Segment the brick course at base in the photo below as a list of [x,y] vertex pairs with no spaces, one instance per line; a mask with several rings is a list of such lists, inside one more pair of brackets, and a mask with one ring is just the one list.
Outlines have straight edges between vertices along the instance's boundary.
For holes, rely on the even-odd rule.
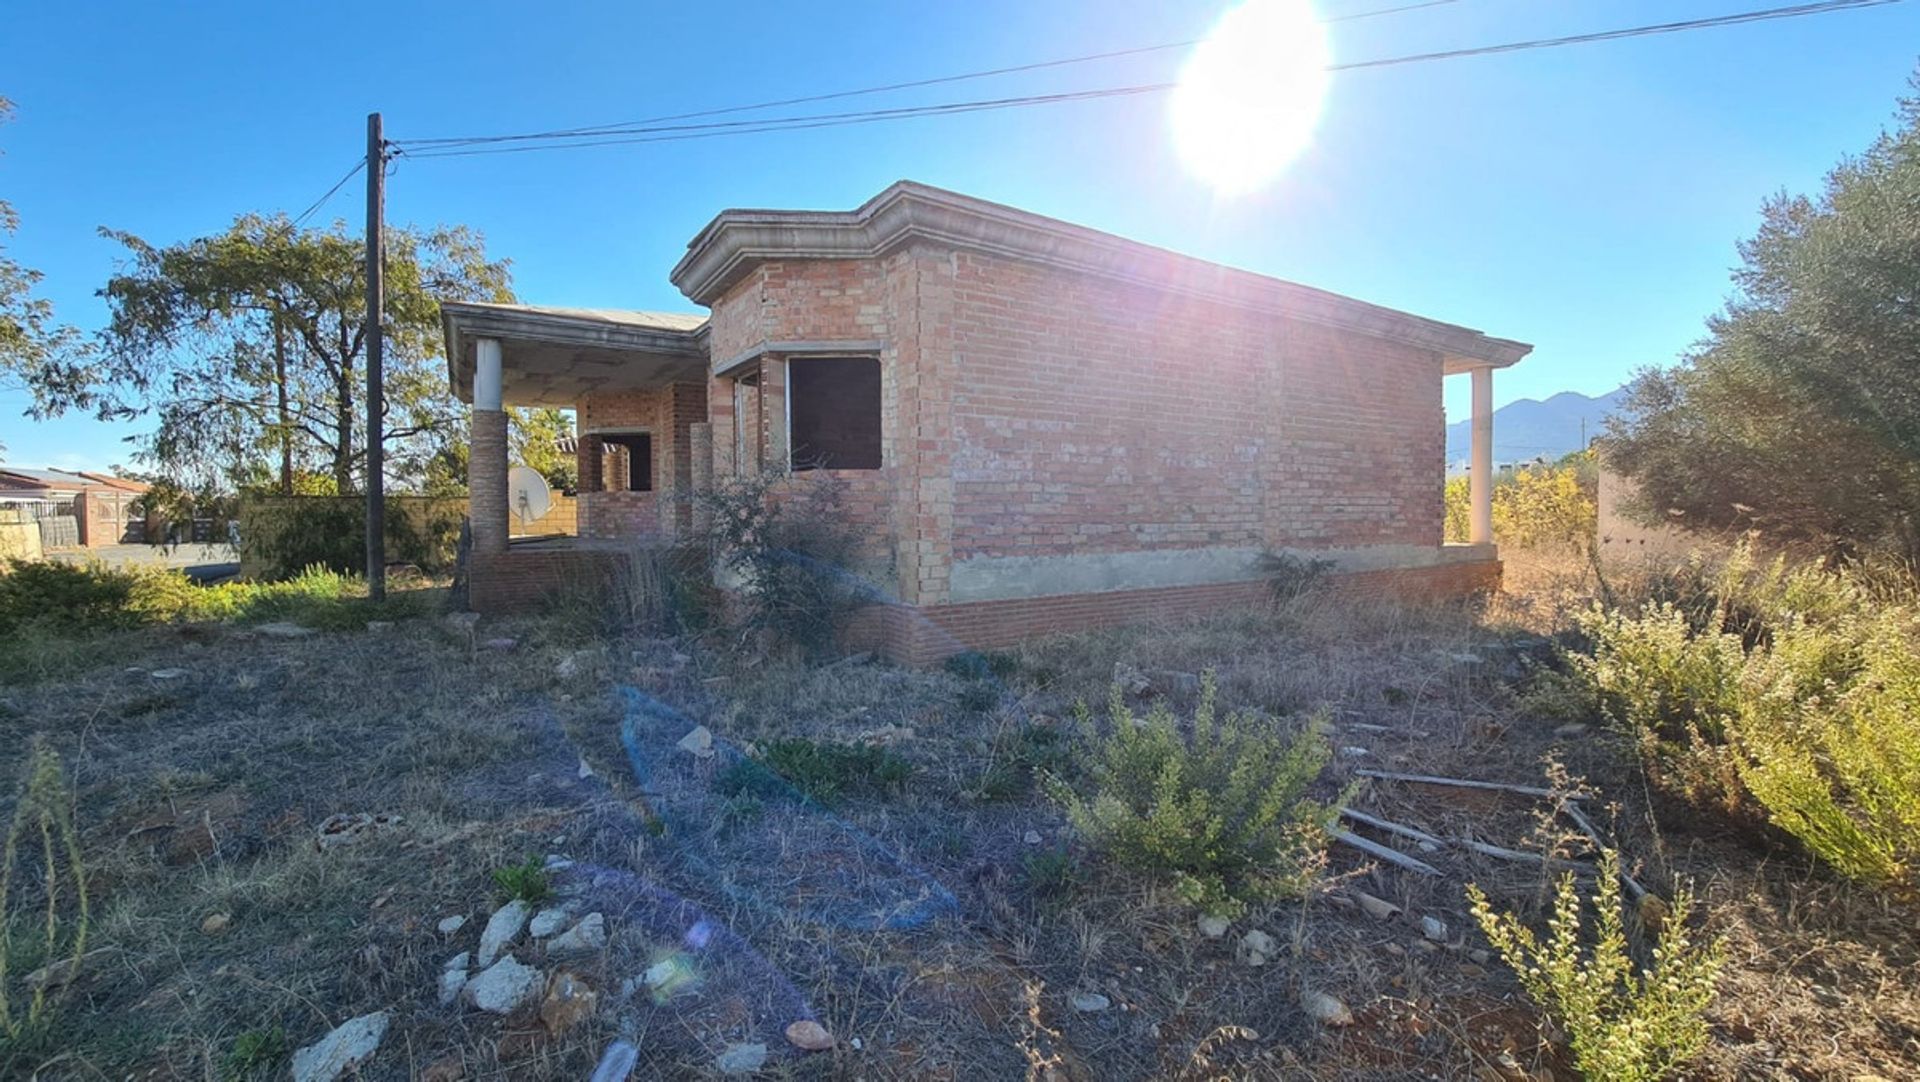
[[604,596],[602,585],[615,569],[620,553],[612,551],[550,548],[544,549],[510,548],[504,553],[471,552],[468,560],[469,608],[476,613],[495,615],[536,611],[543,605],[575,596],[597,599]]
[[[842,634],[848,649],[870,649],[900,664],[925,666],[966,650],[995,649],[1038,636],[1201,617],[1227,608],[1264,603],[1269,593],[1264,581],[1250,581],[920,607],[900,605],[870,607],[857,613]],[[1492,592],[1499,587],[1503,566],[1496,560],[1413,568],[1349,573],[1333,577],[1322,587],[1337,597],[1358,599],[1445,600]]]

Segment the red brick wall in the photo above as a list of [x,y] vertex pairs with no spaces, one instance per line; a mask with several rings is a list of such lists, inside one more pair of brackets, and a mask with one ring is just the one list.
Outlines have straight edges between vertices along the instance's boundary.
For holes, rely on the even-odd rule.
[[[701,383],[685,383],[647,390],[593,392],[583,395],[577,407],[577,428],[583,435],[578,447],[584,513],[580,527],[583,536],[611,538],[657,534],[676,525],[684,525],[688,513],[683,496],[690,491],[693,470],[690,439],[691,425],[705,421],[707,388]],[[624,488],[626,481],[619,470],[608,470],[603,478],[599,463],[588,458],[599,454],[604,442],[589,435],[596,430],[645,429],[652,436],[652,492],[595,491],[603,479],[607,488]]]
[[557,548],[530,549],[516,547],[502,553],[471,552],[469,558],[469,606],[473,611],[491,615],[529,612],[569,596],[570,590],[584,597],[603,596],[600,586],[614,568],[619,553]]
[[1443,538],[1444,417],[1441,359],[1434,354],[1396,343],[1310,325],[1291,327],[1279,402],[1281,412],[1272,477],[1269,543],[1276,546],[1315,547],[1390,543],[1438,546]]
[[953,278],[954,558],[1261,545],[1264,455],[1278,432],[1271,388],[1280,366],[1279,320],[1106,279],[976,253],[960,253]]

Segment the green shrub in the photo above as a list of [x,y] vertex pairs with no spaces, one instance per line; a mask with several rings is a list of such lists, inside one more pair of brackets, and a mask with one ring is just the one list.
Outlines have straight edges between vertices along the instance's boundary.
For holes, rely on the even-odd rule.
[[760,760],[801,794],[826,806],[845,796],[856,794],[884,794],[902,791],[913,770],[910,763],[882,747],[859,744],[826,743],[797,737],[772,741],[761,750]]
[[855,609],[875,598],[876,589],[856,572],[862,553],[862,534],[849,523],[842,506],[843,482],[822,473],[796,479],[778,470],[726,478],[695,497],[708,526],[708,546],[720,569],[736,579],[744,606],[744,623],[816,655],[830,650],[843,622]]
[[76,565],[53,561],[10,560],[0,579],[0,635],[11,635],[29,623],[55,633],[79,633],[135,626],[142,621],[130,606],[134,582],[132,575],[96,565]]
[[1613,718],[1640,737],[1656,779],[1698,801],[1772,823],[1845,876],[1911,890],[1920,889],[1920,613],[1909,591],[1863,584],[1850,576],[1812,568],[1789,569],[1780,561],[1761,567],[1739,552],[1725,567],[1708,575],[1696,561],[1664,582],[1689,584],[1633,613],[1596,607],[1580,620],[1591,647],[1571,658],[1570,671]]
[[[26,758],[25,775],[16,793],[13,815],[0,851],[0,1065],[42,1042],[59,996],[76,982],[30,985],[19,978],[36,965],[61,965],[76,973],[85,955],[90,923],[88,884],[78,833],[73,818],[73,800],[59,756],[36,736]],[[16,928],[32,930],[18,941]]]
[[1703,1014],[1712,1001],[1724,953],[1719,940],[1695,946],[1685,923],[1694,902],[1689,891],[1680,891],[1661,922],[1648,966],[1637,965],[1629,949],[1621,898],[1618,853],[1604,852],[1594,904],[1597,921],[1590,950],[1582,947],[1582,901],[1571,872],[1561,879],[1544,943],[1512,913],[1496,914],[1476,884],[1467,887],[1473,916],[1527,993],[1567,1036],[1575,1062],[1583,1078],[1608,1082],[1653,1082],[1670,1076],[1698,1054],[1709,1037]]
[[1324,845],[1324,830],[1336,808],[1311,799],[1307,792],[1329,759],[1324,720],[1316,719],[1301,733],[1283,732],[1274,720],[1236,711],[1216,717],[1214,673],[1203,673],[1201,696],[1190,726],[1183,726],[1163,702],[1142,719],[1131,714],[1118,687],[1113,690],[1106,732],[1099,733],[1083,703],[1077,712],[1092,744],[1088,755],[1086,792],[1078,792],[1056,777],[1049,789],[1090,847],[1123,866],[1171,877],[1184,899],[1210,913],[1235,916],[1249,903],[1298,893],[1306,887]]
[[1337,567],[1334,561],[1323,559],[1311,559],[1285,552],[1269,552],[1260,554],[1256,561],[1256,568],[1267,583],[1270,594],[1275,600],[1284,603],[1296,600],[1313,591]]
[[222,1077],[235,1082],[256,1078],[269,1077],[277,1066],[289,1055],[290,1047],[282,1027],[275,1026],[268,1029],[255,1029],[246,1031],[236,1036],[222,1062]]
[[522,864],[505,866],[492,870],[491,877],[500,895],[507,900],[519,900],[531,905],[537,905],[553,896],[553,890],[550,878],[539,858],[530,856]]
[[1845,876],[1913,891],[1920,888],[1920,620],[1906,612],[1890,610],[1821,627],[1796,623],[1775,632],[1773,648],[1751,654],[1743,685],[1742,709],[1731,725],[1731,743],[1739,779],[1775,824]]

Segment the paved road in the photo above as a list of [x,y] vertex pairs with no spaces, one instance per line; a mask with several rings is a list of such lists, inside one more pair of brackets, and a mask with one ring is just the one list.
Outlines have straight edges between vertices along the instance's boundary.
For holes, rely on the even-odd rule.
[[87,550],[60,550],[48,553],[49,558],[71,562],[84,562],[94,558],[114,567],[154,565],[183,569],[189,576],[202,581],[215,581],[238,573],[239,557],[230,544],[184,543],[171,548],[134,544],[111,545]]

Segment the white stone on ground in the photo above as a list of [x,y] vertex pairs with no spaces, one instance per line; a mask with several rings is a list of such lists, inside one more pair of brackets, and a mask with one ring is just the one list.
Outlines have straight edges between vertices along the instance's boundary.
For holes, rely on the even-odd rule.
[[1075,1010],[1085,1013],[1095,1013],[1107,1010],[1111,1004],[1108,997],[1099,993],[1082,991],[1073,993],[1071,997],[1071,1003]]
[[509,1014],[539,994],[545,980],[537,968],[520,963],[509,954],[466,982],[462,993],[467,1002],[480,1010],[501,1015]]
[[1229,921],[1224,917],[1209,914],[1199,917],[1198,926],[1200,933],[1207,938],[1216,939],[1223,937],[1229,928]]
[[443,1006],[449,1005],[455,1001],[469,980],[469,969],[470,953],[462,952],[445,962],[439,981],[439,1003]]
[[603,950],[608,940],[602,913],[594,912],[583,918],[564,934],[555,937],[549,941],[547,947],[549,954],[556,956],[575,954],[589,954]]
[[522,900],[516,899],[505,904],[492,914],[481,936],[478,950],[477,963],[484,968],[492,965],[525,927],[530,915],[530,907]]
[[568,912],[562,907],[550,907],[540,911],[534,915],[528,925],[529,934],[536,938],[545,938],[561,930],[568,918]]
[[383,1011],[360,1016],[346,1022],[315,1042],[293,1053],[291,1074],[295,1082],[330,1082],[367,1061],[373,1056],[389,1025],[389,1015]]
[[459,931],[465,924],[468,918],[463,914],[456,914],[443,918],[436,926],[438,932],[443,935],[451,935]]
[[732,1044],[716,1060],[716,1066],[723,1075],[740,1075],[753,1073],[761,1068],[767,1060],[768,1050],[764,1043]]

